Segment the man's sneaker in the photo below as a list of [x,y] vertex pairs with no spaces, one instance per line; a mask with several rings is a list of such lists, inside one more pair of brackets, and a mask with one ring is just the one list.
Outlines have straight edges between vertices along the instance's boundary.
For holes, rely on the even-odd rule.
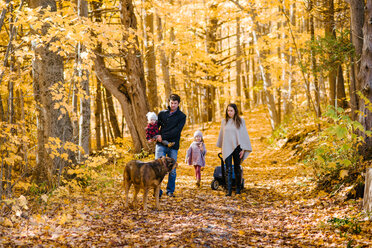
[[167,192],[167,196],[172,197],[174,197],[174,194],[171,192]]
[[175,142],[169,142],[168,145],[169,148],[175,145]]

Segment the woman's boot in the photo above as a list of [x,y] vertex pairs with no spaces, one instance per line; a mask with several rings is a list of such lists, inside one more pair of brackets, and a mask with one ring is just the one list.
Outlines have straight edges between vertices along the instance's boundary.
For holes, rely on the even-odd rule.
[[240,190],[241,192],[241,188],[240,184],[238,185],[239,184],[237,184],[236,188],[237,186],[236,190],[236,194],[241,194]]
[[231,168],[232,167],[228,168],[228,172],[227,185],[227,191],[226,196],[231,196],[232,194],[232,172]]
[[241,175],[240,170],[236,172],[236,176],[235,180],[236,184],[236,194],[240,194],[241,192],[240,193],[241,189]]

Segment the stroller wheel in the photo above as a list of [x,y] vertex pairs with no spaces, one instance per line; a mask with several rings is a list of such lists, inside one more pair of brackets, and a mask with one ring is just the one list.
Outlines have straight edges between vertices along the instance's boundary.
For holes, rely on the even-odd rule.
[[214,179],[211,184],[211,187],[213,190],[217,190],[219,186],[219,184],[218,180]]

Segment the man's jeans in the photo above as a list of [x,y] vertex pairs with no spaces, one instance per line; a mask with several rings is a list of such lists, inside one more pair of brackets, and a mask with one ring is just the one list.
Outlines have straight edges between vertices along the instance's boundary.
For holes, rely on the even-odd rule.
[[[168,147],[158,144],[156,144],[155,153],[155,159],[157,159],[163,156],[169,155],[167,156],[174,159],[177,161],[177,158],[178,150],[172,149]],[[168,180],[167,189],[167,193],[174,193],[175,189],[176,173],[176,168],[169,173]]]

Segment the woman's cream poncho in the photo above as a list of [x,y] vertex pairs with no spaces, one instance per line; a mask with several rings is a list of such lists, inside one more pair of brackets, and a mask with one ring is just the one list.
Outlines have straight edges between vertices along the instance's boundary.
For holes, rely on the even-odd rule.
[[245,160],[252,151],[250,139],[246,127],[245,120],[241,117],[242,122],[238,130],[233,120],[234,119],[228,119],[227,124],[225,119],[222,120],[221,127],[219,134],[218,140],[216,146],[222,148],[222,154],[224,162],[228,156],[232,154],[232,153],[239,144],[241,149],[245,151],[241,163]]

